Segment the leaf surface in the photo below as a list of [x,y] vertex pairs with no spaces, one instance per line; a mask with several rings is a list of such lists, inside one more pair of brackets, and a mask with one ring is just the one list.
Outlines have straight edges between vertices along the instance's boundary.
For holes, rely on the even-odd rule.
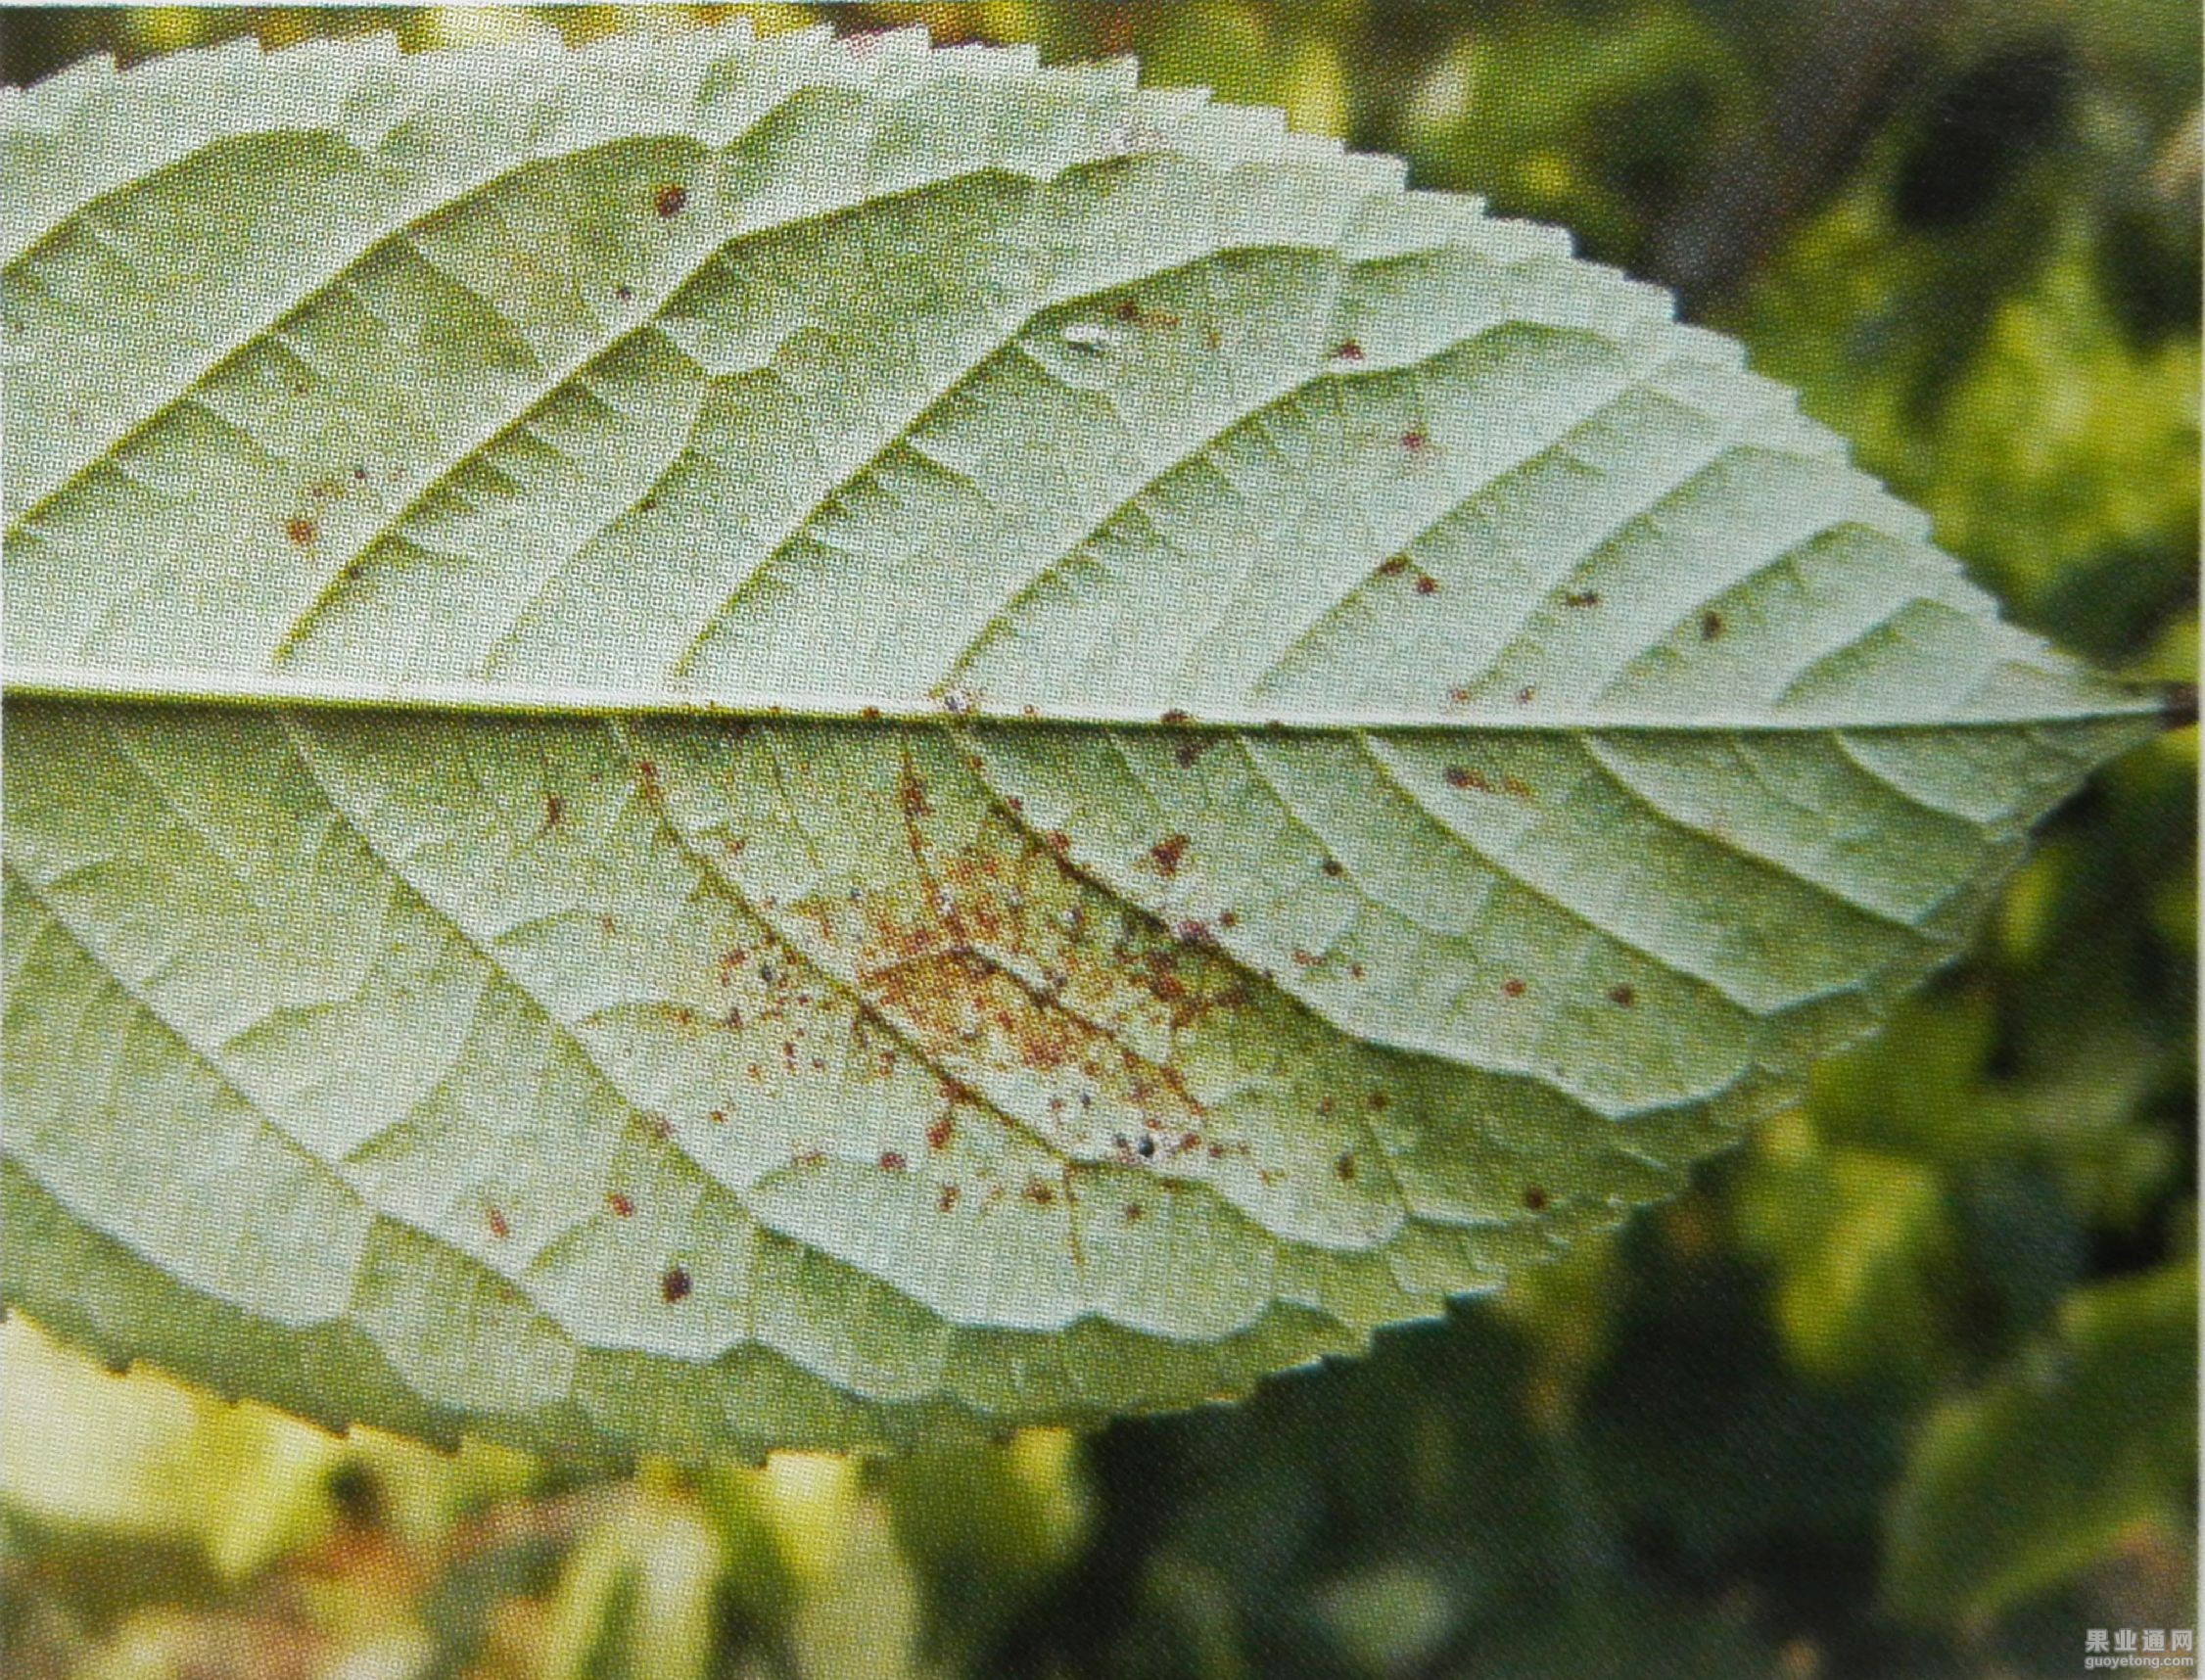
[[1572,257],[1564,235],[1401,187],[1398,166],[1286,134],[1275,116],[1135,87],[1131,66],[1046,70],[1020,53],[727,31],[401,56],[383,44],[185,54],[126,72],[89,64],[8,100],[0,127],[7,361],[7,1297],[72,1338],[328,1420],[603,1449],[757,1452],[1187,1403],[1364,1341],[1667,1191],[1957,948],[2038,816],[2152,724],[2154,707],[2006,627],[1923,530],[1718,337],[1675,324],[1665,295]]

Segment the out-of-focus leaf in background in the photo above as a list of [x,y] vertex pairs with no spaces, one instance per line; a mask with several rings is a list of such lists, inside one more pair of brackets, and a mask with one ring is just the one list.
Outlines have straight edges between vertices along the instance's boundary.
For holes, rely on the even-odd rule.
[[[1553,1675],[1980,1676],[2076,1672],[2086,1626],[2195,1626],[2195,734],[2178,733],[2118,764],[2058,819],[2007,896],[1995,938],[1686,1198],[1442,1323],[1384,1337],[1371,1362],[1277,1381],[1248,1405],[890,1464],[805,1459],[603,1483],[479,1448],[449,1460],[367,1436],[338,1442],[281,1419],[86,1369],[18,1323],[0,1340],[0,1631],[12,1675]],[[1135,51],[1153,81],[1198,80],[1410,161],[1413,178],[1573,226],[1590,254],[1680,287],[1688,313],[1745,338],[1759,368],[1794,384],[2024,622],[2118,670],[2184,677],[2196,671],[2199,36],[2189,0],[1352,0],[1089,5],[995,4],[696,9],[856,30],[924,20],[942,39],[1034,40],[1053,59]],[[83,10],[8,16],[5,73],[22,82],[96,50],[134,58],[251,30],[268,42],[388,26],[416,48],[526,25],[523,12]],[[545,9],[564,33],[685,25],[686,10]]]

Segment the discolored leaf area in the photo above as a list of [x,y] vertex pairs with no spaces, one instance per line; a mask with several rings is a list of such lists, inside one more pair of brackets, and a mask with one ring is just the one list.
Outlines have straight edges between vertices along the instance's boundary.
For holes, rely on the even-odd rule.
[[1130,65],[1046,70],[1022,53],[724,28],[566,49],[544,39],[406,58],[376,42],[79,66],[0,107],[7,365],[7,1298],[62,1335],[323,1420],[605,1453],[758,1453],[1186,1404],[1348,1350],[1667,1192],[1956,949],[2040,815],[2155,723],[2156,700],[2095,677],[2017,630],[1725,339],[1675,324],[1666,296],[1572,257],[1567,241],[1192,93],[1137,89]]

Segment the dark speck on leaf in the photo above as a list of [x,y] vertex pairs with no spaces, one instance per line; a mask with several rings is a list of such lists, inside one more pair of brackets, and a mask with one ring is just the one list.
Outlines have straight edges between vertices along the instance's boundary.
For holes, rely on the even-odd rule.
[[314,521],[303,515],[295,515],[286,524],[285,533],[289,540],[296,546],[305,547],[312,544],[318,537],[318,529]]
[[893,1172],[904,1172],[908,1166],[907,1158],[902,1152],[891,1150],[882,1153],[879,1157],[879,1165],[882,1170]]
[[1183,724],[1191,721],[1191,714],[1183,709],[1171,708],[1161,714],[1161,722],[1166,724]]
[[1610,1002],[1619,1006],[1629,1007],[1634,1005],[1637,1000],[1634,988],[1627,984],[1619,984],[1610,989],[1607,995]]
[[688,194],[683,186],[674,183],[667,183],[658,187],[653,194],[653,205],[658,214],[663,218],[671,218],[682,212],[688,204]]
[[1526,1189],[1523,1197],[1524,1204],[1528,1211],[1537,1212],[1543,1211],[1548,1205],[1549,1200],[1548,1193],[1541,1188],[1535,1186]]
[[1344,865],[1336,859],[1327,858],[1321,865],[1323,873],[1330,877],[1337,878],[1345,873]]
[[1700,631],[1703,641],[1713,641],[1723,634],[1725,624],[1721,614],[1712,610],[1705,613],[1701,621]]
[[1602,599],[1601,594],[1595,590],[1570,592],[1564,596],[1564,605],[1572,608],[1588,608],[1600,606]]
[[691,1277],[684,1268],[678,1264],[669,1267],[661,1278],[661,1291],[663,1299],[669,1304],[679,1303],[689,1295],[693,1286]]

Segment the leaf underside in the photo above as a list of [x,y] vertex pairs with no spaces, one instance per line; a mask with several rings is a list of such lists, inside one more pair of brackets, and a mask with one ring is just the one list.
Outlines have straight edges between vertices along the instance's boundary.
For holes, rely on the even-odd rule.
[[2041,814],[2151,725],[2149,706],[2018,632],[1730,342],[1673,323],[1665,295],[1571,257],[1566,241],[1195,95],[1136,89],[1131,66],[1044,70],[1021,53],[721,30],[402,57],[377,42],[80,67],[0,106],[7,450],[6,1298],[81,1342],[325,1420],[601,1452],[755,1453],[1189,1403],[1364,1341],[1665,1193],[1956,949]]

